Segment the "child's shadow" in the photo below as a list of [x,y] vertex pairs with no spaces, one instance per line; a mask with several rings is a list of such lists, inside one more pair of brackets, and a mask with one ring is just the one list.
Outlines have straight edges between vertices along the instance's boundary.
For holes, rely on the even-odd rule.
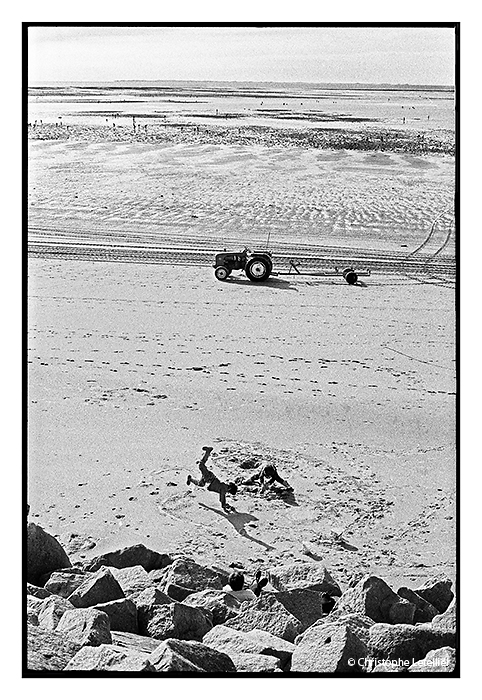
[[256,517],[246,513],[239,512],[234,509],[228,512],[224,512],[200,502],[199,505],[224,517],[229,521],[240,535],[264,547],[268,550],[274,550],[275,548],[268,544],[260,540],[253,537],[246,532],[245,525],[249,522],[258,520]]

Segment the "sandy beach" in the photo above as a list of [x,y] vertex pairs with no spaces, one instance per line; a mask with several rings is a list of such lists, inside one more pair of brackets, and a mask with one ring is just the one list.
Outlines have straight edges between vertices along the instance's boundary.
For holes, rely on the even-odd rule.
[[[34,517],[80,558],[141,541],[158,551],[173,551],[227,564],[238,559],[249,565],[308,560],[301,542],[306,541],[344,583],[355,571],[376,571],[393,582],[414,581],[439,571],[453,574],[455,545],[453,290],[395,278],[371,277],[368,287],[349,287],[341,280],[273,281],[257,288],[241,277],[225,284],[216,283],[210,269],[128,264],[32,260],[30,269],[29,406],[29,499]],[[269,499],[245,488],[232,501],[237,514],[224,515],[214,495],[185,485],[204,444],[215,445],[215,470],[228,481],[243,473],[231,458],[272,457],[295,489],[294,503]],[[350,548],[340,547],[333,538],[333,531],[343,531]]]
[[[322,560],[343,586],[356,574],[372,572],[395,586],[413,584],[439,573],[455,575],[455,321],[453,204],[455,172],[453,130],[424,128],[423,133],[351,125],[347,132],[324,134],[327,143],[314,143],[312,132],[246,127],[153,126],[132,133],[125,127],[41,125],[29,129],[28,495],[32,519],[60,539],[74,562],[139,541],[160,552],[182,553],[207,563],[243,562],[248,570],[294,561]],[[317,250],[325,262],[384,259],[360,285],[348,286],[342,278],[276,277],[255,286],[239,273],[223,284],[213,278],[213,252],[265,245],[268,237],[275,255]],[[202,445],[214,445],[212,468],[227,481],[250,475],[240,465],[247,460],[273,459],[295,490],[291,500],[243,486],[231,500],[236,512],[224,514],[214,495],[185,483],[188,473],[194,474]],[[410,273],[408,261],[420,261],[416,273]]]

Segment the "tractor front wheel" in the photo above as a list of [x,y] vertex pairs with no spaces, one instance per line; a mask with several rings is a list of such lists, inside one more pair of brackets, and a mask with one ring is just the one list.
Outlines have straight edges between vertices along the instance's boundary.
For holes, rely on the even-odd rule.
[[246,276],[253,282],[262,282],[268,279],[271,273],[271,266],[266,260],[262,258],[257,258],[255,257],[249,260],[245,270]]
[[215,270],[214,274],[216,278],[220,281],[225,281],[230,274],[230,269],[224,266],[218,266]]

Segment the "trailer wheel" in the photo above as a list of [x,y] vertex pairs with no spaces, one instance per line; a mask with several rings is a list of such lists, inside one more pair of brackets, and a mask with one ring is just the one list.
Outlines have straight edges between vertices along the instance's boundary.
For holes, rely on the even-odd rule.
[[245,270],[246,276],[253,282],[262,282],[268,279],[272,270],[272,266],[266,260],[262,258],[258,258],[254,257],[248,263]]
[[354,268],[346,268],[343,272],[342,274],[344,278],[348,284],[353,285],[357,283],[358,277],[357,273],[352,269]]
[[229,275],[231,271],[226,267],[224,266],[218,266],[215,270],[214,274],[216,278],[220,281],[225,281]]

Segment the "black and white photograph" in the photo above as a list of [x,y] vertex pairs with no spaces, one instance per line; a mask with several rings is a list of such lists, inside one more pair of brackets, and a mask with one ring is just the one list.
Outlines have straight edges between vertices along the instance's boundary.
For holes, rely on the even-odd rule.
[[459,94],[460,22],[352,23],[120,23],[22,22],[24,350],[23,582],[24,600],[22,678],[143,677],[205,678],[444,677],[459,678],[459,506],[458,419]]

